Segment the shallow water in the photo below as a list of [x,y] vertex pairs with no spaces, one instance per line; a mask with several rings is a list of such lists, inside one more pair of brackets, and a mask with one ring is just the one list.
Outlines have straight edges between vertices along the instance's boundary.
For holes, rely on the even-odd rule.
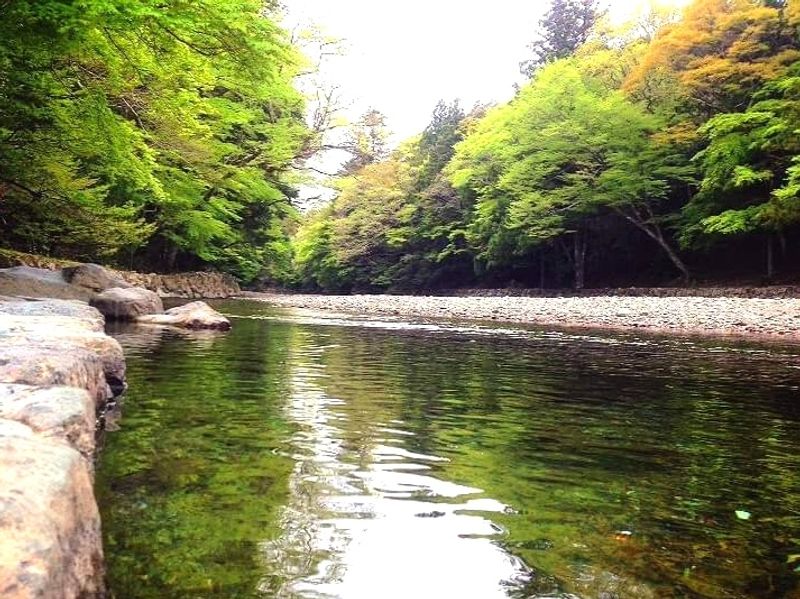
[[611,599],[662,597],[800,597],[800,347],[745,345],[726,342],[378,321],[274,309],[254,302],[218,302],[215,307],[235,317],[232,333],[181,333],[138,327],[113,330],[127,352],[130,384],[117,431],[108,433],[97,476],[112,594],[119,599],[156,597],[405,598],[581,597]]

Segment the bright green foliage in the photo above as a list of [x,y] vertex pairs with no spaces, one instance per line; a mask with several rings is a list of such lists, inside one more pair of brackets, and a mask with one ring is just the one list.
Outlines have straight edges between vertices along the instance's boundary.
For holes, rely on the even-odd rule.
[[453,185],[476,197],[475,216],[469,227],[469,238],[479,257],[491,268],[526,252],[530,247],[546,243],[567,233],[575,234],[589,216],[610,208],[638,220],[637,225],[645,225],[639,211],[650,212],[666,196],[674,179],[688,175],[685,168],[670,163],[652,140],[651,135],[659,129],[659,121],[596,78],[583,73],[579,60],[559,62],[542,70],[531,85],[522,90],[513,103],[494,110],[460,146],[450,169]]
[[431,124],[420,137],[404,144],[388,159],[378,162],[369,161],[362,165],[351,163],[347,170],[352,172],[338,180],[339,195],[333,204],[307,217],[294,239],[296,274],[295,283],[303,288],[344,290],[424,287],[443,282],[450,276],[469,272],[471,259],[465,255],[465,245],[459,238],[458,228],[462,225],[464,215],[459,198],[440,173],[454,152],[454,144],[462,138],[461,123],[465,117],[458,105],[440,103],[435,110]]
[[705,174],[700,191],[685,209],[687,221],[683,236],[685,243],[695,242],[707,235],[712,238],[761,230],[778,232],[800,221],[800,63],[796,63],[787,75],[766,85],[755,97],[750,107],[744,112],[717,115],[701,129],[711,143],[697,156]]
[[202,0],[194,2],[136,0],[65,2],[6,2],[0,24],[0,213],[5,243],[28,250],[86,259],[128,260],[132,252],[151,267],[172,268],[182,256],[185,263],[218,265],[249,279],[261,272],[274,250],[268,248],[282,237],[274,222],[287,215],[287,196],[280,174],[292,161],[305,134],[302,100],[291,85],[299,60],[272,16],[272,9],[257,0]]
[[[617,26],[597,21],[594,2],[555,2],[544,22],[531,80],[511,102],[465,118],[455,106],[439,105],[430,129],[389,161],[397,167],[406,163],[405,176],[377,181],[374,169],[356,174],[361,186],[347,186],[330,211],[312,226],[325,227],[326,280],[339,273],[338,287],[455,286],[460,283],[564,285],[571,277],[575,287],[621,279],[625,285],[638,277],[634,269],[651,268],[660,281],[690,280],[689,263],[701,263],[704,271],[714,270],[700,248],[734,233],[778,232],[785,265],[790,265],[788,238],[800,231],[800,153],[798,149],[800,67],[792,66],[800,56],[800,3],[745,0],[695,0],[680,14],[655,7],[643,13],[635,24]],[[755,235],[736,246],[750,250],[758,240]],[[774,263],[770,245],[767,274],[772,274]]]

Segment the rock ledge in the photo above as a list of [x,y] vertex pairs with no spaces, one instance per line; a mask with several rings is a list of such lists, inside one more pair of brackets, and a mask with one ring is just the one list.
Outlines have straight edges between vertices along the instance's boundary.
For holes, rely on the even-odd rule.
[[125,388],[125,365],[120,345],[103,333],[103,319],[98,311],[79,301],[49,300],[45,301],[0,301],[0,540],[0,596],[8,599],[49,598],[67,599],[101,597],[104,591],[103,555],[100,519],[93,488],[96,416],[108,400]]

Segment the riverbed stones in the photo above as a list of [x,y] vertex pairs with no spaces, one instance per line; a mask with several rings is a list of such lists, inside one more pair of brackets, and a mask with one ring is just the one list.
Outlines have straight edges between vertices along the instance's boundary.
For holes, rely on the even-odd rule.
[[769,299],[745,297],[638,297],[616,296],[572,297],[438,297],[383,295],[360,295],[338,296],[276,294],[246,294],[246,296],[280,306],[348,313],[358,315],[374,314],[417,319],[440,318],[475,320],[495,320],[503,322],[549,326],[647,331],[662,333],[679,333],[771,337],[800,340],[800,299],[781,297]]
[[175,297],[191,299],[221,299],[239,296],[241,290],[235,278],[225,273],[207,272],[198,272],[167,274],[150,274],[120,271],[117,274],[132,285],[156,291],[161,297]]
[[140,323],[171,326],[189,329],[196,329],[228,330],[232,327],[230,321],[203,301],[197,301],[168,310],[163,314],[141,316],[136,320]]
[[107,319],[127,321],[133,321],[142,316],[149,314],[159,314],[164,312],[162,301],[158,294],[147,289],[131,287],[133,288],[112,288],[98,294],[91,299],[90,305],[98,309]]
[[0,596],[6,599],[71,599],[100,596],[103,589],[103,558],[99,514],[94,497],[92,478],[86,459],[76,450],[61,440],[38,434],[26,424],[0,418],[0,544]]

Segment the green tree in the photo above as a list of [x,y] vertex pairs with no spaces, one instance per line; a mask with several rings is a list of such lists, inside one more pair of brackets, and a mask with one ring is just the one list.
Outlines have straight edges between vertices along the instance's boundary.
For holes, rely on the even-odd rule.
[[272,221],[286,215],[288,198],[282,178],[304,140],[303,101],[291,83],[302,61],[277,25],[273,5],[254,0],[202,0],[188,4],[170,0],[156,6],[143,1],[69,3],[50,0],[35,3],[7,2],[0,30],[0,174],[4,239],[18,248],[84,259],[125,260],[167,270],[184,257],[184,264],[223,266],[246,280],[262,267]]
[[453,184],[477,197],[475,215],[470,225],[470,239],[479,249],[478,256],[488,261],[489,266],[524,255],[531,248],[569,236],[573,246],[570,253],[576,289],[584,286],[588,222],[606,209],[619,214],[645,232],[668,256],[687,279],[688,271],[662,231],[656,212],[674,182],[690,176],[690,169],[678,159],[666,156],[650,139],[661,123],[601,81],[583,73],[577,60],[559,62],[541,70],[531,84],[522,90],[512,103],[493,112],[459,147],[451,168]]
[[800,133],[796,124],[800,121],[800,61],[784,76],[767,84],[756,94],[750,107],[742,112],[716,115],[701,130],[710,143],[697,157],[704,175],[699,192],[684,209],[685,221],[682,238],[687,245],[721,240],[731,235],[763,232],[767,239],[767,276],[772,277],[774,273],[772,243],[774,236],[782,237],[785,228],[800,221]]
[[521,63],[520,68],[521,72],[531,78],[539,68],[554,61],[571,56],[588,40],[595,25],[602,14],[597,0],[552,0],[547,13],[539,23],[538,39],[530,44],[530,49],[533,54],[532,58]]

